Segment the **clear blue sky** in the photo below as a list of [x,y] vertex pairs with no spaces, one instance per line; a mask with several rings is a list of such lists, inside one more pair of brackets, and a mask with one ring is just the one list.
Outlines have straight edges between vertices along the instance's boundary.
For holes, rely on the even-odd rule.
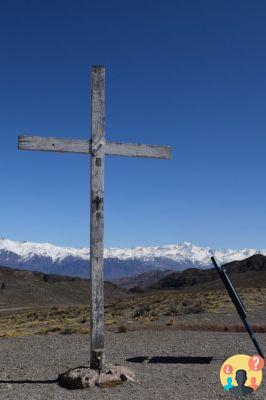
[[0,88],[0,160],[1,178],[0,215],[0,235],[17,240],[45,241],[68,246],[87,246],[89,242],[89,162],[88,156],[17,151],[17,136],[22,133],[63,137],[89,138],[90,132],[89,68],[93,64],[104,64],[106,68],[106,136],[108,140],[173,145],[174,151],[173,161],[149,160],[108,157],[106,161],[105,246],[126,246],[167,244],[184,241],[217,247],[266,247],[266,3],[262,1],[239,0],[225,1],[201,0],[157,1],[72,1],[64,0],[32,1],[14,0],[0,3],[0,59],[1,63]]

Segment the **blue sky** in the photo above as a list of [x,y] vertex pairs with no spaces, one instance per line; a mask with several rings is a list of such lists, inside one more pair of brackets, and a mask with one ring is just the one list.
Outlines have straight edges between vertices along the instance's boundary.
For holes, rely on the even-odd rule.
[[115,157],[108,157],[106,161],[105,212],[105,245],[115,247],[156,245],[188,241],[198,245],[218,247],[253,247],[266,248],[266,43],[266,5],[264,1],[236,0],[221,2],[203,0],[165,1],[72,1],[64,0],[32,1],[14,0],[0,4],[0,58],[1,62],[0,89],[0,158],[1,180],[0,213],[0,235],[16,240],[29,240],[73,246],[87,246],[89,242],[89,158],[84,155],[21,152],[17,151],[17,136],[22,133],[61,137],[88,138],[90,134],[89,70],[92,64],[104,64],[106,68],[106,136],[107,140],[172,145],[174,149],[173,159],[169,161]]

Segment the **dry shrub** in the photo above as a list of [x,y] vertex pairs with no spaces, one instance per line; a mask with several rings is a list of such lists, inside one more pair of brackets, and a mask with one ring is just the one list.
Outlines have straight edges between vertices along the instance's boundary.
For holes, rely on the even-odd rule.
[[118,325],[117,332],[118,333],[126,333],[127,331],[127,327],[123,324],[119,326]]
[[149,315],[150,311],[151,313],[151,308],[148,304],[144,304],[137,308],[133,316],[135,318]]

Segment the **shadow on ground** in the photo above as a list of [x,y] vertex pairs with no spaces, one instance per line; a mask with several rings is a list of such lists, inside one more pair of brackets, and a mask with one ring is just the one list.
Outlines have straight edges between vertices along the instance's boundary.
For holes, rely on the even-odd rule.
[[57,383],[57,380],[0,380],[0,384],[52,384]]
[[150,358],[145,356],[141,356],[139,357],[129,358],[126,360],[127,362],[138,363],[145,363],[143,362],[158,364],[156,363],[169,364],[210,364],[213,358],[214,357],[185,357],[163,356],[157,356]]
[[[155,356],[150,358],[146,356],[140,356],[138,357],[129,358],[125,361],[133,363],[140,363],[163,364],[192,364],[201,365],[210,364],[214,357],[190,357],[160,356]],[[8,380],[0,380],[0,384],[23,384],[21,385],[28,384],[46,384],[54,384],[58,383],[58,379],[44,380],[17,380],[12,379]]]

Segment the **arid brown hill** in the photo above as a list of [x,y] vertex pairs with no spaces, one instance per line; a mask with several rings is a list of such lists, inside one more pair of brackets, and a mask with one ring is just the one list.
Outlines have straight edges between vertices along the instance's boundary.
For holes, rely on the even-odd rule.
[[154,270],[152,271],[134,275],[135,276],[126,277],[114,280],[112,281],[120,287],[124,288],[133,292],[140,292],[144,289],[156,283],[160,280],[169,275],[173,273],[175,271],[168,269],[170,270]]
[[214,269],[204,270],[199,269],[195,268],[190,268],[186,270],[181,272],[174,272],[168,275],[154,284],[150,286],[150,289],[182,289],[193,286],[198,285],[205,284],[211,281],[217,280],[217,273]]
[[[90,287],[89,280],[75,277],[52,275],[47,275],[43,273],[23,270],[16,270],[4,267],[0,267],[0,309],[19,307],[44,306],[58,305],[65,306],[79,304],[89,304],[89,295]],[[109,282],[105,282],[105,296],[106,300],[124,298],[128,293],[114,284]]]
[[224,266],[228,272],[237,272],[266,271],[266,256],[260,254],[256,254],[246,259],[240,261],[236,261],[225,264]]
[[[180,289],[195,288],[195,290],[208,289],[213,289],[222,287],[219,277],[215,269],[204,270],[193,268],[191,268],[181,272],[173,272],[149,287],[149,289],[157,290],[166,289]],[[238,287],[266,287],[266,256],[257,254],[241,261],[235,261],[224,265],[234,284]]]

